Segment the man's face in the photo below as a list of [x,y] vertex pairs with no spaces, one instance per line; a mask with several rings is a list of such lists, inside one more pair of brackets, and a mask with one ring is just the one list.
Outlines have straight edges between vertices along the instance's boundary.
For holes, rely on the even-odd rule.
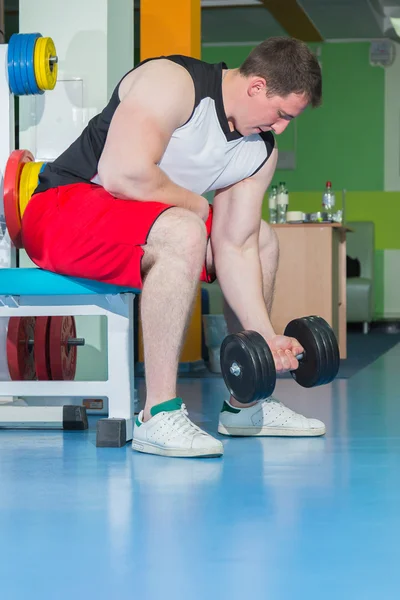
[[301,114],[308,105],[309,102],[304,94],[299,95],[293,93],[285,97],[275,96],[267,96],[267,88],[263,79],[259,78],[250,78],[247,89],[247,106],[243,110],[236,124],[236,128],[243,136],[247,136],[264,131],[271,131],[277,134],[282,133],[286,128],[291,120]]

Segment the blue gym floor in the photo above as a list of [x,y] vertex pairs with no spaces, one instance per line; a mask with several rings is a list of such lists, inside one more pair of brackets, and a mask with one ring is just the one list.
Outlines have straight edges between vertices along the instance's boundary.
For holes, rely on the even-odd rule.
[[[296,410],[325,421],[328,433],[322,438],[224,439],[225,455],[222,459],[172,459],[135,454],[128,445],[122,449],[95,449],[95,420],[88,432],[0,431],[0,596],[2,600],[128,599],[152,600],[263,599],[274,600],[398,600],[400,589],[400,345],[395,346],[352,378],[338,379],[328,386],[305,391],[288,378],[277,382],[276,396]],[[179,389],[196,423],[215,434],[218,410],[227,391],[219,378],[181,380]]]

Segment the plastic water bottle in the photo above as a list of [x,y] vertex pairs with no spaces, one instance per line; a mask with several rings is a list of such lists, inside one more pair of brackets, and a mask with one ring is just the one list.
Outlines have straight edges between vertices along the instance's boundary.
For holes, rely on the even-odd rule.
[[277,205],[278,187],[275,185],[273,185],[269,194],[269,200],[268,198],[269,206],[269,220],[270,224],[276,224],[277,222]]
[[280,182],[278,189],[277,203],[278,207],[278,223],[286,223],[286,215],[288,207],[289,201],[289,194],[285,182]]
[[323,195],[322,202],[323,209],[328,215],[329,220],[332,220],[333,212],[335,204],[335,195],[332,189],[332,185],[330,181],[327,181],[325,191]]

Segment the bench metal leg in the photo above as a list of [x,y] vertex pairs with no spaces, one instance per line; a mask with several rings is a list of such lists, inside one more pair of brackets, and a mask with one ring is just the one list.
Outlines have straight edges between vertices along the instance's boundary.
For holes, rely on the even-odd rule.
[[109,418],[99,420],[97,424],[96,447],[121,447],[132,439],[135,408],[134,355],[134,296],[127,293],[124,297],[124,305],[120,306],[118,313],[114,312],[108,315],[108,380],[109,392],[108,396]]
[[33,407],[27,406],[15,406],[6,404],[0,406],[0,428],[55,429],[76,430],[84,430],[88,429],[88,421],[85,407],[68,405],[64,406],[37,406]]

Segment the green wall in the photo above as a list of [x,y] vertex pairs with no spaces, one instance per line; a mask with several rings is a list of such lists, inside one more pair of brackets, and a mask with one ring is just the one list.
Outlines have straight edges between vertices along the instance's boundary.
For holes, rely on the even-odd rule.
[[[323,190],[326,180],[331,180],[335,189],[358,190],[384,190],[384,167],[383,163],[384,141],[384,69],[369,66],[369,42],[358,43],[328,43],[319,45],[323,76],[323,105],[317,109],[308,109],[277,138],[278,149],[293,149],[295,145],[295,126],[297,130],[296,170],[277,170],[273,184],[284,180],[291,191],[304,191]],[[238,67],[251,50],[252,46],[220,47],[203,47],[202,58],[210,62],[225,61],[230,68]]]

